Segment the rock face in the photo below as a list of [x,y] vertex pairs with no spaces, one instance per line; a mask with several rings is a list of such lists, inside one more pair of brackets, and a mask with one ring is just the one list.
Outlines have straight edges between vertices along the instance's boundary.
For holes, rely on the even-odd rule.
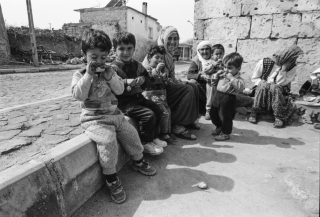
[[195,14],[194,29],[195,33],[194,48],[194,56],[197,44],[204,40],[208,40],[215,44],[220,43],[226,48],[226,54],[235,51],[239,52],[244,58],[245,62],[242,68],[243,76],[246,80],[247,86],[252,86],[250,79],[254,68],[259,59],[270,56],[277,50],[290,45],[295,44],[299,45],[304,51],[304,55],[298,60],[298,75],[296,79],[292,84],[293,91],[297,92],[299,88],[309,76],[311,72],[320,67],[320,61],[319,52],[315,51],[320,48],[320,0],[263,0],[259,1],[249,0],[226,0],[222,1],[216,0],[195,0]]
[[8,64],[9,62],[10,54],[10,50],[8,41],[7,30],[6,32],[5,24],[2,12],[1,5],[0,6],[0,65],[4,64]]

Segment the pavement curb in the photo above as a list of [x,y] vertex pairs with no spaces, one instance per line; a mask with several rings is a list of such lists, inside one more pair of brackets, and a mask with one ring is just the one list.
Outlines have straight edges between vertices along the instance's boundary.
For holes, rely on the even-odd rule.
[[82,65],[75,65],[73,66],[51,66],[39,68],[26,68],[8,69],[0,69],[0,74],[8,74],[25,73],[33,73],[42,72],[57,71],[74,70],[82,68]]
[[[51,149],[43,156],[22,165],[14,166],[4,171],[0,172],[0,216],[12,217],[15,216],[39,216],[53,217],[60,216],[65,217],[70,216],[78,209],[101,188],[105,183],[99,162],[95,143],[90,140],[86,135],[83,134],[75,138],[59,145]],[[125,154],[120,146],[119,147],[117,170],[118,171],[129,161],[129,157]]]

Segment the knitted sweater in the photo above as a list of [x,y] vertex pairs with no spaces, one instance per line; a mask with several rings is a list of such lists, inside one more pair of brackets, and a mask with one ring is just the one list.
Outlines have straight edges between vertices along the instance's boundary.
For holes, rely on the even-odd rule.
[[[123,79],[119,77],[116,73],[113,73],[112,79],[108,80],[105,77],[106,70],[100,74],[89,75],[84,68],[74,73],[71,86],[71,92],[74,98],[81,101],[80,106],[85,111],[95,111],[99,110],[106,114],[114,114],[117,108],[118,101],[115,95],[119,95],[123,93],[124,89],[124,83]],[[110,66],[107,70],[113,70]]]

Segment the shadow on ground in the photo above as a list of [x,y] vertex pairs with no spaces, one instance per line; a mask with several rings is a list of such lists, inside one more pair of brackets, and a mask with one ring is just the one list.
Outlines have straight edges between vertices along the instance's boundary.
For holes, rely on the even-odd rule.
[[[95,195],[95,196],[73,215],[73,217],[98,216],[133,216],[141,204],[148,201],[163,201],[176,195],[191,194],[200,191],[211,195],[214,191],[225,192],[231,192],[235,184],[233,179],[222,175],[210,174],[213,169],[213,164],[203,165],[212,162],[216,162],[224,164],[234,163],[237,159],[234,155],[217,151],[212,148],[207,148],[196,145],[191,141],[181,141],[176,145],[167,147],[162,155],[158,156],[146,156],[146,158],[152,165],[156,167],[158,172],[156,176],[152,177],[145,177],[131,170],[130,165],[123,168],[119,174],[127,193],[127,201],[120,206],[111,202],[108,190],[105,187]],[[201,181],[207,182],[208,190],[201,190],[195,185]],[[105,213],[95,213],[94,210],[105,210]]]

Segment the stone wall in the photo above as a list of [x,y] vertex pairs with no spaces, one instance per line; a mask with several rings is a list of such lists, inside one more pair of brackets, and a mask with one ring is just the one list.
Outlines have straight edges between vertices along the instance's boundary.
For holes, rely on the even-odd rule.
[[7,33],[3,16],[1,6],[0,4],[0,65],[7,64],[9,63],[10,54],[10,50],[9,46]]
[[237,51],[244,57],[246,63],[243,66],[243,76],[246,80],[247,86],[252,86],[250,79],[255,65],[261,58],[270,56],[277,50],[290,45],[296,44],[304,50],[305,54],[298,61],[298,75],[296,79],[293,83],[293,90],[297,91],[298,87],[309,77],[309,73],[320,67],[320,0],[226,0],[222,1],[216,0],[195,0],[195,30],[194,55],[197,44],[203,40],[209,40],[214,44],[219,43],[223,44],[226,49],[226,53]]

